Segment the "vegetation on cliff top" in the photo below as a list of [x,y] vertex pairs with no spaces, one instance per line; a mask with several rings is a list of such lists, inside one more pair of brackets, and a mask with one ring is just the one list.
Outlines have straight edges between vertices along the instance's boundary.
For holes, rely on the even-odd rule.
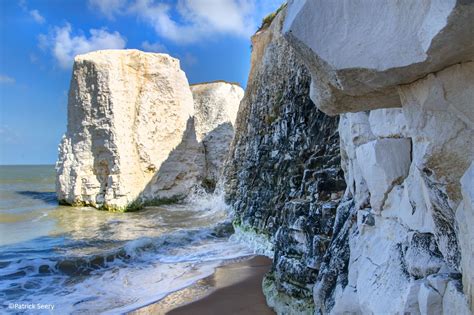
[[276,11],[269,14],[265,17],[262,20],[261,26],[258,28],[257,32],[261,31],[269,27],[274,19],[287,5],[287,4],[285,1]]

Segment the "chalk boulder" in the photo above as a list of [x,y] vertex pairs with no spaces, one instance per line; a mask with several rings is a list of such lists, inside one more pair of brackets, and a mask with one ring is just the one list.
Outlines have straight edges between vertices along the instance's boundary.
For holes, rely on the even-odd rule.
[[401,106],[396,86],[413,82],[429,73],[435,72],[454,64],[471,60],[474,53],[474,3],[470,1],[449,0],[443,1],[432,0],[420,1],[393,1],[389,0],[356,2],[350,1],[290,0],[288,4],[288,12],[283,31],[285,35],[303,58],[312,75],[311,97],[319,108],[329,114],[334,114],[380,108],[397,107]]

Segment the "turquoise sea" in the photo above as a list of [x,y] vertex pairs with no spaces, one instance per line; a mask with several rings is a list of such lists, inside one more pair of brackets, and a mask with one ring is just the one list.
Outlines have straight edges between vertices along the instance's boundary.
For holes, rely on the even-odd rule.
[[186,203],[163,207],[151,207],[136,213],[111,213],[89,208],[78,208],[59,206],[56,199],[54,166],[43,166],[0,166],[0,308],[0,313],[71,314],[123,313],[151,303],[212,273],[215,268],[227,260],[250,255],[249,250],[231,239],[227,228],[228,214],[221,195],[197,194],[189,197]]

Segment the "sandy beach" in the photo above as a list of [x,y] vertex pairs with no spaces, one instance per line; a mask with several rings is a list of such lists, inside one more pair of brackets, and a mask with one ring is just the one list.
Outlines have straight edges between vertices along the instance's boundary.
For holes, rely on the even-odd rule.
[[178,315],[191,314],[195,315],[206,314],[257,314],[262,315],[271,314],[275,314],[272,309],[267,306],[262,290],[261,283],[264,275],[271,268],[271,260],[263,256],[257,256],[250,259],[228,264],[217,268],[214,274],[197,282],[193,285],[187,288],[180,290],[169,295],[164,299],[129,313],[134,315],[153,314],[161,314]]

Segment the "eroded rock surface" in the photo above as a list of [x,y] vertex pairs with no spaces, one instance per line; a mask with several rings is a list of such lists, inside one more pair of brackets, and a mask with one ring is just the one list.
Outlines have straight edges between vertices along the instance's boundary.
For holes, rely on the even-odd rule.
[[[275,19],[269,28],[256,34],[253,39],[252,67],[247,91],[238,116],[237,131],[227,172],[227,195],[243,228],[266,236],[274,246],[274,268],[263,284],[269,304],[280,314],[314,313],[323,314],[471,314],[473,310],[472,166],[474,155],[474,41],[474,1],[317,1],[295,0],[289,2],[283,29],[279,29],[284,10]],[[323,112],[331,115],[340,114],[338,131],[340,147],[337,151],[337,134],[330,120],[309,105],[308,95]],[[339,150],[344,182],[339,167]]]
[[57,163],[57,185],[58,199],[68,204],[77,205],[85,204],[97,207],[123,208],[136,199],[167,158],[170,152],[181,143],[188,121],[194,114],[193,98],[185,74],[180,68],[178,60],[163,54],[144,53],[136,50],[109,50],[94,52],[78,56],[75,60],[68,101],[68,128],[59,148],[59,159]]
[[235,84],[219,82],[193,86],[192,91],[177,59],[164,54],[145,53],[135,50],[106,50],[76,56],[71,84],[68,105],[68,129],[60,145],[57,166],[57,185],[58,199],[62,202],[74,205],[87,205],[114,210],[124,210],[129,206],[137,207],[147,202],[185,197],[194,186],[205,185],[212,189],[219,174],[233,134],[233,126],[237,109],[244,91]]
[[392,1],[388,0],[359,2],[345,1],[305,0],[290,0],[284,31],[285,35],[302,56],[312,75],[312,84],[311,97],[318,107],[327,113],[334,114],[380,108],[395,107],[402,106],[397,91],[397,85],[410,83],[430,73],[438,71],[457,63],[471,61],[474,53],[474,43],[472,39],[474,32],[474,4],[470,1],[454,0]]
[[191,86],[194,102],[194,116],[190,119],[182,142],[173,150],[158,172],[153,177],[139,198],[144,201],[156,199],[170,199],[183,198],[195,187],[201,186],[208,191],[213,191],[222,172],[222,168],[234,134],[234,125],[239,105],[244,93],[242,88],[236,84],[225,82],[209,82],[211,83],[196,84]]
[[282,314],[313,313],[312,289],[332,234],[337,207],[345,187],[340,161],[337,125],[338,119],[327,116],[318,110],[309,98],[310,76],[304,65],[280,33],[284,15],[284,9],[267,29],[262,30],[253,37],[252,66],[246,91],[238,113],[235,137],[225,171],[227,199],[235,212],[239,233],[246,233],[246,243],[256,243],[251,238],[263,244],[254,246],[264,253],[269,254],[268,246],[255,235],[260,234],[273,243],[274,262],[272,270],[264,282],[264,290],[269,304]]
[[211,82],[192,85],[191,88],[193,94],[196,113],[195,115],[196,123],[196,133],[198,141],[202,142],[206,155],[206,168],[205,181],[210,187],[215,186],[221,176],[223,161],[225,161],[230,145],[234,135],[234,126],[240,103],[244,95],[244,91],[239,85],[226,82]]
[[[341,1],[296,1],[290,1],[284,30],[285,36],[311,71],[312,79],[311,97],[318,107],[328,114],[344,113],[340,118],[341,154],[347,187],[345,198],[353,201],[356,220],[341,236],[334,235],[330,246],[347,247],[351,255],[333,250],[326,253],[324,271],[320,271],[314,290],[316,310],[323,313],[382,313],[441,314],[457,303],[456,312],[466,314],[472,312],[472,265],[472,234],[467,226],[472,221],[469,192],[473,178],[468,169],[474,158],[473,127],[474,59],[474,3],[470,1],[389,1],[353,3]],[[337,276],[327,277],[331,272]],[[345,237],[345,245],[340,244]]]

